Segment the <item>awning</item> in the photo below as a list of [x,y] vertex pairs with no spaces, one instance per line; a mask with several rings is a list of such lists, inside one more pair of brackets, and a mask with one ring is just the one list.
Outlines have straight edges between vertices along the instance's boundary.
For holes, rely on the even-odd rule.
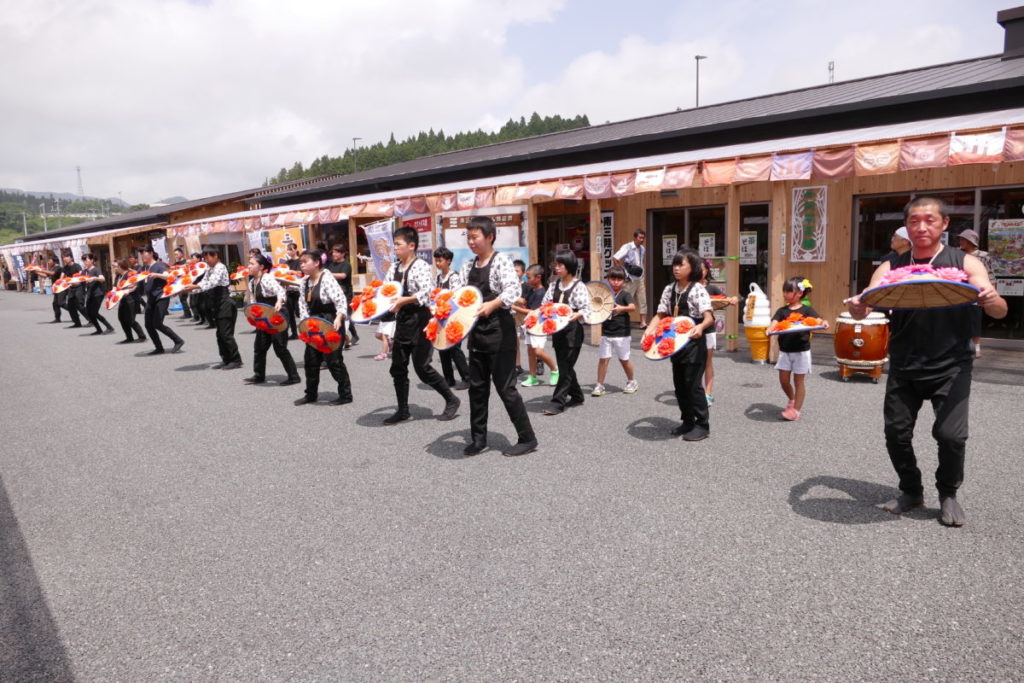
[[[62,236],[58,238],[44,238],[26,242],[21,242],[0,247],[0,253],[6,257],[13,253],[22,253],[39,250],[55,251],[75,247],[83,247],[89,244],[105,243],[111,236],[164,229],[167,227],[166,223],[155,223],[146,225],[127,228],[121,228],[86,234]],[[101,237],[105,239],[94,241],[93,240]]]

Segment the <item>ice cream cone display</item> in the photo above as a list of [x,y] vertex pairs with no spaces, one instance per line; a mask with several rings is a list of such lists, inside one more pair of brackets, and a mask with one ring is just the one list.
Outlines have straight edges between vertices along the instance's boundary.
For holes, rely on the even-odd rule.
[[797,312],[792,312],[786,319],[779,321],[772,320],[767,331],[768,336],[806,332],[818,330],[827,329],[828,325],[826,321],[822,319],[803,315]]
[[402,288],[401,283],[393,281],[386,281],[374,280],[358,294],[354,296],[351,305],[351,318],[354,323],[365,324],[376,320],[387,314],[397,298],[401,296]]
[[863,303],[874,308],[897,310],[903,310],[958,307],[975,303],[980,289],[967,283],[967,273],[957,268],[935,268],[928,264],[915,264],[891,270],[883,277],[879,285],[864,292],[860,298]]
[[298,323],[299,339],[319,352],[326,354],[336,351],[342,344],[343,338],[330,321],[317,317],[309,317],[302,320]]
[[248,323],[257,329],[272,334],[276,334],[286,330],[288,326],[287,318],[282,313],[277,311],[274,307],[267,304],[259,303],[253,303],[245,306],[244,313],[246,319]]
[[482,293],[475,286],[464,286],[453,291],[443,290],[436,295],[432,310],[433,314],[424,331],[426,337],[437,350],[445,350],[460,343],[473,327],[478,319],[477,315],[483,303]]
[[691,340],[691,335],[695,326],[694,321],[687,316],[678,316],[676,317],[665,317],[661,319],[653,335],[645,334],[641,340],[641,349],[648,360],[663,360],[674,355],[683,349]]
[[111,310],[117,307],[120,303],[124,296],[128,295],[131,290],[117,289],[112,289],[105,294],[103,302],[104,308],[107,310]]
[[589,325],[594,325],[601,324],[610,318],[615,304],[615,295],[609,284],[602,281],[591,281],[586,285],[591,297],[591,313],[583,319],[583,322]]
[[744,332],[750,346],[752,362],[759,364],[767,364],[769,347],[769,339],[767,335],[767,329],[771,323],[771,313],[770,302],[767,296],[756,283],[751,283],[743,318]]
[[552,302],[548,302],[526,316],[524,324],[528,333],[535,336],[549,336],[562,330],[567,326],[573,313],[572,309],[567,304],[556,304]]

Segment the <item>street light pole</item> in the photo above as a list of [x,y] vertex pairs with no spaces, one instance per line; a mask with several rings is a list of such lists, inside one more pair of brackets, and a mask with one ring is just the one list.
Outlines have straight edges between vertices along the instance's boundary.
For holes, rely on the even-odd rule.
[[44,232],[48,231],[47,219],[45,209],[45,201],[39,205],[41,210],[40,212],[44,222]]
[[357,157],[357,141],[359,141],[363,138],[359,137],[353,137],[353,173],[358,172]]
[[699,106],[699,81],[700,65],[700,61],[706,59],[708,56],[699,55],[695,55],[696,76],[695,93],[695,108]]
[[24,235],[26,236],[28,235],[27,224],[26,212],[22,211]]

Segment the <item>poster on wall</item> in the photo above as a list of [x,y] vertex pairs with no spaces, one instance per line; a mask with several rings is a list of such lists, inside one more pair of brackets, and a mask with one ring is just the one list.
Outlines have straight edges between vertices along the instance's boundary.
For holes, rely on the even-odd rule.
[[601,217],[600,244],[599,244],[602,261],[601,277],[614,265],[613,257],[616,250],[614,242],[614,211],[601,211]]
[[992,270],[994,275],[1005,277],[1017,277],[1024,276],[1024,219],[1007,219],[1003,220],[990,220],[988,227],[988,244]]
[[270,252],[268,256],[274,264],[279,264],[286,256],[288,244],[295,244],[300,254],[304,249],[304,242],[303,233],[301,227],[296,226],[289,228],[282,228],[267,231]]
[[247,252],[252,249],[257,248],[261,251],[265,251],[264,238],[264,232],[261,230],[254,231],[245,233],[245,241]]
[[757,265],[757,231],[742,231],[740,234],[740,265]]
[[442,233],[444,245],[453,252],[453,268],[459,270],[464,262],[470,261],[473,257],[466,241],[466,227],[471,219],[479,215],[487,215],[494,221],[496,229],[495,249],[514,260],[518,259],[529,265],[529,251],[526,245],[526,223],[521,212],[508,212],[507,208],[501,213],[487,213],[478,211],[444,215],[442,219]]
[[404,216],[400,224],[404,227],[410,227],[416,230],[418,235],[418,241],[417,256],[429,263],[433,263],[434,238],[433,219],[431,215]]
[[716,237],[714,233],[699,233],[699,253],[702,258],[710,258],[715,256],[716,241]]
[[821,262],[825,260],[826,254],[827,204],[827,186],[793,188],[791,230],[792,234],[790,262]]
[[389,218],[361,226],[365,233],[369,248],[376,279],[383,279],[394,260],[394,247],[393,242],[394,218]]
[[678,248],[678,240],[676,235],[662,235],[662,263],[666,266],[671,266],[675,254]]

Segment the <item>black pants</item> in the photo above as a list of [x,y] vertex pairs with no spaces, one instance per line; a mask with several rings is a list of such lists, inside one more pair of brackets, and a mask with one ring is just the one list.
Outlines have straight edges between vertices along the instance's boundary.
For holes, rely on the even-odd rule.
[[553,339],[553,345],[559,377],[556,387],[552,396],[552,402],[564,408],[568,403],[581,403],[585,400],[575,370],[575,366],[582,348],[581,344],[570,344],[569,340],[556,335]]
[[147,305],[144,318],[145,328],[156,350],[163,350],[163,344],[158,332],[162,332],[175,344],[184,342],[175,332],[163,322],[168,312],[169,302],[165,297],[157,300],[150,298]]
[[703,378],[706,361],[706,343],[702,336],[690,343],[696,348],[685,350],[671,359],[674,390],[680,412],[680,418],[684,426],[695,426],[709,429],[709,409],[703,386]]
[[203,309],[203,295],[199,292],[192,292],[189,297],[191,315],[194,321],[205,322],[205,312]]
[[[305,390],[306,397],[311,401],[317,401],[321,365],[326,359],[326,365],[333,379],[337,382],[339,399],[352,401],[351,385],[348,372],[343,360],[341,347],[337,350],[329,354],[321,353],[309,345],[305,345],[304,364],[304,371],[306,383]],[[283,331],[277,335],[285,335]]]
[[417,377],[430,386],[448,401],[454,400],[454,396],[444,379],[430,364],[433,347],[423,334],[418,334],[413,341],[400,341],[396,338],[393,346],[390,373],[393,379],[399,411],[408,411],[409,380],[408,369],[410,358]]
[[52,307],[54,315],[54,319],[57,323],[61,321],[61,307],[59,299],[59,295],[53,295],[52,302]]
[[236,342],[234,338],[234,332],[238,311],[233,302],[229,299],[220,304],[216,313],[216,336],[219,354],[223,363],[241,363],[242,359]]
[[933,373],[927,378],[916,378],[911,375],[890,372],[887,382],[883,413],[886,444],[890,459],[898,476],[900,490],[912,496],[919,496],[923,494],[922,476],[918,467],[913,445],[913,436],[918,413],[925,400],[931,401],[935,416],[932,434],[938,444],[938,467],[936,471],[936,485],[940,496],[954,496],[963,480],[966,445],[968,434],[968,410],[973,364],[969,361],[938,374]]
[[289,289],[286,293],[286,307],[288,315],[289,334],[293,338],[297,336],[297,325],[299,313],[299,292],[293,289]]
[[186,318],[192,317],[192,312],[191,312],[189,303],[190,295],[189,293],[184,293],[179,296],[179,301],[182,307],[183,317]]
[[[121,303],[118,308],[118,319],[127,340],[132,340],[136,337],[141,340],[145,340],[145,335],[142,328],[136,320],[137,310],[131,301],[126,298]],[[133,338],[133,331],[135,336]]]
[[453,370],[457,370],[461,381],[468,382],[469,371],[468,364],[460,345],[456,345],[439,352],[439,354],[443,377],[449,386],[454,386],[456,382]]
[[73,325],[81,326],[81,320],[80,313],[85,313],[80,307],[78,298],[74,293],[74,289],[65,293],[64,306],[68,312]]
[[494,350],[484,350],[473,345],[472,335],[478,330],[471,332],[469,360],[469,386],[471,439],[473,444],[486,444],[489,409],[490,386],[492,382],[517,433],[519,442],[533,440],[535,435],[522,399],[516,387],[515,362],[516,335],[511,315],[506,312],[499,311],[491,315],[497,320],[477,322],[478,327],[500,325],[500,341],[491,346]]
[[93,325],[97,332],[102,332],[101,324],[108,330],[113,331],[113,327],[110,324],[99,312],[103,302],[103,296],[94,297],[89,298],[86,304],[86,314],[89,324]]
[[[352,344],[359,341],[359,336],[357,330],[358,326],[353,322],[350,316],[346,318],[345,324],[349,327],[348,328]],[[351,297],[347,297],[347,301],[351,302]]]
[[265,378],[267,352],[272,346],[276,355],[281,362],[289,379],[298,377],[298,373],[296,363],[287,348],[287,334],[283,332],[272,334],[257,329],[254,345],[254,357],[253,364],[255,376],[261,379]]

